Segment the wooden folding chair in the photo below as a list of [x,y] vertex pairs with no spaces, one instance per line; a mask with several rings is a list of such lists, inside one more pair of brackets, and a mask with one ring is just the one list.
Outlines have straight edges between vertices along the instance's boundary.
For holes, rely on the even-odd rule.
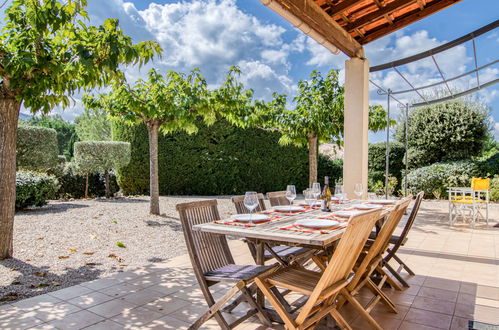
[[[413,197],[407,197],[395,205],[387,219],[383,225],[377,237],[372,243],[367,245],[363,252],[360,255],[353,269],[355,274],[346,287],[346,289],[351,295],[353,299],[347,300],[351,303],[359,310],[361,309],[360,313],[370,325],[377,329],[382,329],[370,314],[375,305],[380,301],[392,312],[397,313],[397,311],[394,304],[382,290],[384,283],[387,282],[397,289],[401,290],[400,286],[389,276],[385,272],[382,268],[383,253],[387,250],[390,238],[406,210],[412,198]],[[362,306],[355,297],[363,287],[367,288],[375,295],[366,306]],[[378,285],[370,278],[375,271],[381,276]],[[345,301],[346,297],[339,302],[339,308]]]
[[[401,277],[400,272],[404,269],[411,275],[416,275],[396,254],[399,248],[404,245],[408,241],[407,236],[415,221],[422,201],[424,196],[424,192],[422,191],[417,195],[410,214],[404,227],[400,235],[392,235],[389,242],[389,243],[393,245],[389,247],[386,254],[383,259],[383,266],[405,287],[409,287],[409,284]],[[396,271],[389,263],[390,259],[394,259],[399,265],[398,269]]]
[[[265,262],[274,258],[283,265],[288,265],[295,261],[295,260],[304,258],[308,256],[307,260],[312,256],[313,250],[305,248],[282,245],[275,245],[265,244],[264,258]],[[248,213],[248,211],[244,204],[244,195],[231,197],[231,199],[235,207],[238,214]],[[257,212],[266,210],[263,194],[259,193],[258,195],[259,204],[255,211]],[[256,261],[256,248],[251,242],[247,241],[248,247],[255,261]]]
[[[199,318],[190,328],[195,329],[214,316],[222,329],[231,329],[250,317],[256,314],[264,324],[270,325],[270,321],[262,309],[255,301],[251,293],[251,286],[256,276],[272,272],[279,266],[235,265],[225,236],[211,234],[192,230],[192,226],[220,219],[216,200],[176,204],[176,208],[179,213],[188,250],[193,268],[200,287],[209,307],[208,311]],[[229,324],[221,313],[222,308],[239,292],[244,298],[239,301],[245,301],[253,308],[244,316]],[[233,287],[222,297],[218,301],[214,300],[209,287],[220,282],[234,283]]]
[[271,206],[290,205],[289,201],[286,197],[286,191],[278,191],[274,192],[269,192],[267,193],[267,197],[269,200]]
[[[335,302],[339,295],[344,295],[349,301],[354,300],[346,288],[349,282],[350,274],[357,259],[360,254],[375,223],[381,216],[381,210],[373,210],[356,215],[350,218],[348,225],[340,240],[331,260],[324,272],[318,272],[306,269],[295,265],[283,268],[271,274],[262,275],[256,278],[255,282],[285,323],[287,329],[312,329],[327,315],[331,315],[341,327],[352,329],[337,310]],[[289,313],[272,291],[274,287],[284,288],[308,296],[307,300],[296,317]],[[363,310],[362,305],[359,310]]]

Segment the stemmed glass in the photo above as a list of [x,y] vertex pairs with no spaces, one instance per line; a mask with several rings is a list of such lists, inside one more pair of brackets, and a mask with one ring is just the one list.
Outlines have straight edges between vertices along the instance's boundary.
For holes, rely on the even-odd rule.
[[317,202],[321,193],[321,190],[320,183],[315,182],[312,186],[312,190],[315,198],[316,203]]
[[250,218],[249,223],[252,224],[252,215],[253,211],[258,205],[258,199],[257,194],[258,193],[250,191],[252,192],[246,192],[245,195],[244,200],[243,202],[245,206],[250,212]]
[[315,191],[311,188],[309,188],[303,191],[305,201],[310,208],[312,208],[314,203],[315,203]]
[[288,185],[287,188],[285,196],[288,200],[290,204],[290,212],[291,210],[291,206],[293,201],[296,197],[296,189],[294,185]]
[[355,195],[359,198],[357,199],[361,199],[361,197],[363,194],[363,185],[359,183],[355,184],[354,189],[354,191]]
[[343,185],[336,185],[335,188],[335,197],[340,201],[342,201],[344,196],[343,195]]

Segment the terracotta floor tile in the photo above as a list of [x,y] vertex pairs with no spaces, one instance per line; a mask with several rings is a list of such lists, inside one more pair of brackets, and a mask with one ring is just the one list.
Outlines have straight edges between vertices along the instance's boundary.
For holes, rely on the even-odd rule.
[[414,308],[411,307],[406,316],[404,320],[408,322],[444,329],[449,329],[452,320],[452,316],[440,313],[433,312]]
[[457,317],[453,317],[451,324],[450,330],[468,330],[469,328],[469,319],[465,318]]
[[401,330],[440,330],[439,328],[435,328],[430,326],[426,326],[419,324],[405,321],[404,320],[398,329]]
[[460,281],[456,281],[438,278],[432,277],[427,277],[423,285],[423,287],[425,287],[436,288],[445,290],[458,292],[460,287]]
[[418,292],[418,296],[419,296],[436,299],[445,300],[455,302],[457,298],[458,294],[457,292],[433,288],[422,287]]
[[456,304],[453,302],[437,299],[428,298],[419,296],[417,296],[413,302],[412,307],[425,310],[441,313],[449,315],[453,315]]

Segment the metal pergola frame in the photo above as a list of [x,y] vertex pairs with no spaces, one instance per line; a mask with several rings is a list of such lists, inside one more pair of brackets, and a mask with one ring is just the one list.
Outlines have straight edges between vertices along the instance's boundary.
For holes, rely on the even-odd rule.
[[[402,59],[371,67],[370,72],[376,72],[391,69],[397,73],[410,87],[409,89],[395,91],[383,88],[370,79],[370,83],[376,87],[378,95],[387,95],[387,123],[390,119],[390,99],[394,100],[401,109],[405,109],[405,162],[404,185],[404,194],[407,195],[407,178],[408,166],[407,149],[409,136],[408,135],[408,122],[409,108],[414,108],[443,102],[458,98],[478,91],[483,88],[491,86],[499,82],[499,78],[485,83],[481,83],[479,77],[479,71],[498,63],[499,59],[492,60],[490,63],[478,67],[475,38],[496,29],[499,25],[499,19],[466,35],[434,48]],[[474,69],[448,79],[446,79],[434,55],[460,45],[468,41],[472,42],[473,55],[474,61]],[[428,85],[417,87],[407,79],[397,67],[423,59],[431,58],[442,80]],[[448,84],[450,82],[475,73],[477,86],[458,93],[453,93]],[[427,88],[444,85],[450,95],[433,100],[429,100],[419,91]],[[385,193],[387,199],[388,197],[388,188],[390,140],[390,128],[388,124],[386,131],[385,179]],[[410,93],[411,92],[416,93],[422,101],[410,104],[404,103],[394,96],[399,94]]]

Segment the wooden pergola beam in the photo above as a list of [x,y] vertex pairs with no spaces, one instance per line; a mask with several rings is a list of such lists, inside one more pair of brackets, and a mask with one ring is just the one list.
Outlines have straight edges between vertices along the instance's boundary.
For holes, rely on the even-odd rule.
[[384,36],[406,26],[411,24],[432,14],[456,3],[462,0],[443,0],[433,4],[429,4],[426,8],[413,13],[402,18],[396,20],[393,24],[375,31],[368,33],[366,33],[365,37],[359,39],[359,43],[365,44],[372,41]]
[[312,0],[273,0],[282,6],[290,13],[298,18],[306,24],[313,30],[320,34],[328,41],[335,46],[349,57],[355,57],[364,58],[364,51],[362,45],[357,41],[346,31],[330,16],[318,5]]
[[345,30],[349,32],[362,27],[383,17],[407,6],[415,3],[415,0],[398,0],[393,2],[392,2],[387,5],[386,6],[375,11],[370,14],[363,16],[356,20],[352,23],[346,25]]

